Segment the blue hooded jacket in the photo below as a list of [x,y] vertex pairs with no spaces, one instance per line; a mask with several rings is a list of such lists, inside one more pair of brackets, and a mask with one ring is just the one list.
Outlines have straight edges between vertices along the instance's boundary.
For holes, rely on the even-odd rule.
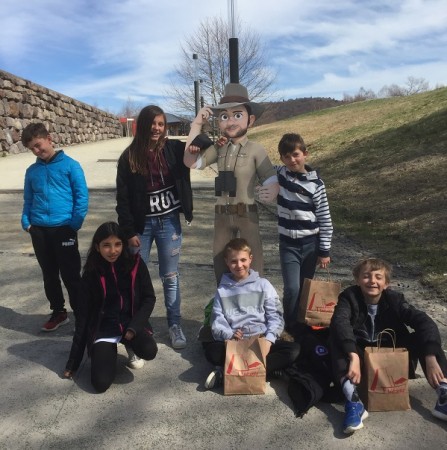
[[24,188],[24,202],[21,221],[23,229],[27,230],[30,225],[49,227],[63,226],[67,225],[76,231],[80,230],[88,209],[88,190],[85,179],[84,173],[79,163],[60,150],[50,161],[46,162],[39,158],[26,170]]

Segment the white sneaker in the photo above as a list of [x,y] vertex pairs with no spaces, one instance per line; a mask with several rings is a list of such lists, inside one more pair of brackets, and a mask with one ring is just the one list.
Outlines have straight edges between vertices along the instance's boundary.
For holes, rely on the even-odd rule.
[[222,368],[219,367],[212,371],[207,378],[204,385],[205,389],[211,389],[216,388],[222,385],[223,379],[223,377]]
[[126,347],[126,350],[128,354],[129,360],[128,358],[127,366],[132,369],[139,369],[143,367],[144,365],[144,360],[138,357],[130,347]]
[[173,324],[169,329],[169,334],[171,341],[172,347],[175,349],[182,349],[186,347],[186,338],[179,324]]

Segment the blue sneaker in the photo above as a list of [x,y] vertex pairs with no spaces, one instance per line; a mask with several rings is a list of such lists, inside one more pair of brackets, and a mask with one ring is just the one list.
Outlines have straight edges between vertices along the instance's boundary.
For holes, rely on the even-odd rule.
[[345,406],[345,416],[343,424],[343,432],[346,434],[350,434],[357,430],[363,428],[363,420],[368,417],[368,413],[364,407],[363,402],[356,402],[346,401]]
[[433,416],[437,418],[442,420],[447,421],[447,401],[444,401],[442,404],[440,399],[439,398],[433,410],[431,411]]

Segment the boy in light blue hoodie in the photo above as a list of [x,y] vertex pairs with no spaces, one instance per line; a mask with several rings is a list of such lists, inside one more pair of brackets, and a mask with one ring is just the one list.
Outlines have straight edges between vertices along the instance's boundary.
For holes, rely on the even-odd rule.
[[224,250],[224,258],[230,272],[223,275],[215,295],[211,319],[211,328],[214,341],[205,346],[205,355],[208,361],[216,367],[209,375],[205,383],[205,388],[210,389],[221,385],[223,377],[222,368],[225,361],[225,340],[239,340],[257,335],[263,336],[270,344],[270,349],[267,356],[266,367],[268,375],[285,368],[294,362],[299,353],[299,345],[293,342],[278,340],[284,328],[283,310],[277,292],[268,280],[260,277],[258,273],[250,268],[253,258],[251,250],[246,240],[241,238],[235,238],[227,243]]

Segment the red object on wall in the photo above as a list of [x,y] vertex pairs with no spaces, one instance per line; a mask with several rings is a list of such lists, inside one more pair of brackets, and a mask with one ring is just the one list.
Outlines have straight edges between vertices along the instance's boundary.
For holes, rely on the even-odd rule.
[[119,120],[122,125],[123,123],[123,127],[125,135],[126,136],[130,136],[131,132],[131,136],[135,136],[136,130],[136,122],[134,118],[132,118],[120,117]]

